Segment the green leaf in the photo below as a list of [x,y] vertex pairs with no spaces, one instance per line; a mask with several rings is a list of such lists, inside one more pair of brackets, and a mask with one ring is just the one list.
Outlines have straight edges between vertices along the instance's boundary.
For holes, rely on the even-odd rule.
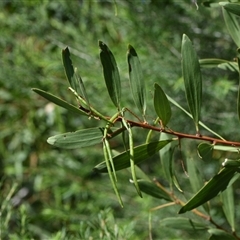
[[222,164],[223,167],[230,168],[234,167],[234,168],[238,167],[239,169],[240,165],[240,159],[236,160],[227,159],[227,157],[224,162]]
[[[164,147],[169,143],[177,139],[168,139],[170,140],[165,140],[161,141],[153,142],[146,144],[140,145],[136,147],[134,147],[134,151],[135,157],[134,159],[136,165],[146,160],[151,156],[158,152],[158,151]],[[129,151],[130,150],[128,150],[114,157],[113,160],[116,172],[118,170],[119,170],[127,168],[130,166]],[[105,162],[102,162],[93,168],[97,171],[100,172],[107,172],[107,170]]]
[[67,46],[66,48],[62,50],[62,58],[65,71],[66,76],[71,87],[78,93],[79,93],[79,88],[74,78],[74,70],[72,62],[70,58],[70,52]]
[[120,109],[121,89],[121,85],[119,73],[116,61],[115,60],[114,56],[106,44],[101,41],[99,41],[100,53],[100,58],[103,68],[103,72],[105,81],[108,91],[110,97],[115,106],[119,109]]
[[160,188],[154,183],[146,180],[141,179],[139,180],[138,181],[138,185],[141,191],[153,197],[160,199],[165,199],[167,201],[173,201],[169,195],[170,194],[168,194]]
[[165,227],[174,228],[172,229],[189,230],[203,230],[208,229],[208,225],[198,222],[194,221],[189,218],[177,217],[168,217],[170,218],[166,218],[161,221],[160,220],[160,225]]
[[238,3],[221,2],[220,2],[219,4],[226,10],[229,12],[230,12],[238,16],[240,16],[240,4]]
[[87,129],[79,130],[75,132],[70,132],[53,136],[49,138],[48,139],[47,141],[48,143],[57,147],[68,149],[74,149],[92,146],[102,142],[103,134],[103,129],[99,128],[89,128]]
[[146,89],[141,66],[138,56],[134,48],[130,45],[128,47],[127,59],[129,68],[129,73],[130,85],[133,96],[134,101],[136,105],[139,109],[143,116],[145,116],[146,106]]
[[240,60],[238,57],[237,59],[238,66],[239,76],[239,81],[238,90],[237,105],[238,118],[240,122]]
[[181,51],[182,55],[182,69],[185,87],[185,91],[187,100],[191,114],[192,114],[193,118],[196,128],[197,133],[199,133],[199,129],[198,126],[200,118],[201,107],[202,101],[202,80],[200,66],[199,61],[197,55],[189,38],[184,33],[182,40],[182,47]]
[[218,240],[222,239],[227,240],[236,240],[236,238],[225,231],[223,230],[212,228],[214,229],[209,229],[208,231],[211,235],[209,239],[210,240]]
[[224,213],[231,227],[232,232],[235,232],[235,210],[234,197],[233,188],[231,184],[226,190],[221,193],[221,197],[223,205],[222,205]]
[[224,8],[222,8],[224,20],[230,35],[235,43],[236,43],[237,47],[240,47],[240,36],[239,31],[240,33],[240,27],[238,21],[237,16],[228,11]]
[[57,105],[62,107],[74,113],[76,113],[82,115],[88,115],[87,113],[74,106],[63,100],[50,93],[44,91],[40,89],[33,88],[32,90],[46,99],[56,104]]
[[156,83],[155,82],[154,100],[154,104],[155,110],[160,120],[164,128],[166,126],[169,121],[171,117],[171,108],[168,99],[160,86]]
[[216,196],[220,191],[224,191],[226,188],[229,182],[234,175],[237,170],[236,168],[223,168],[219,173],[209,180],[207,184],[200,189],[186,204],[180,209],[179,214],[184,213],[193,209],[203,204]]
[[235,62],[222,59],[218,59],[210,58],[208,59],[200,59],[199,62],[201,67],[212,68],[217,67],[224,70],[237,71],[238,71],[237,63]]
[[239,147],[224,146],[220,145],[214,145],[213,148],[214,146],[214,150],[222,151],[229,152],[234,152],[239,153]]
[[200,158],[204,161],[208,161],[212,159],[213,149],[214,145],[208,143],[202,142],[204,143],[200,143],[198,146],[198,154]]

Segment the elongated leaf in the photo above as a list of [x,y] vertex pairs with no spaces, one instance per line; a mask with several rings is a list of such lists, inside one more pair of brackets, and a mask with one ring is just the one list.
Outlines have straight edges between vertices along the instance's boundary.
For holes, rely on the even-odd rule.
[[138,185],[141,191],[153,197],[160,199],[165,199],[167,201],[172,201],[171,197],[164,191],[160,188],[154,183],[146,180],[141,179],[139,180],[138,181]]
[[[173,99],[167,95],[168,98],[170,102],[180,109],[187,115],[191,118],[192,118],[192,115],[186,110],[181,106]],[[225,139],[217,133],[215,132],[203,123],[200,120],[199,125],[201,126],[214,135],[218,137],[223,140]]]
[[238,57],[237,59],[238,66],[239,76],[239,81],[238,90],[237,105],[238,118],[240,122],[240,60]]
[[214,59],[208,58],[210,59],[200,59],[199,62],[201,67],[210,68],[218,67],[219,68],[224,70],[228,70],[233,71],[233,72],[238,71],[238,67],[236,62],[232,61],[230,61],[222,59]]
[[227,219],[229,224],[230,224],[232,231],[235,232],[235,210],[234,197],[233,188],[231,184],[226,190],[221,193],[221,197],[223,205],[223,210],[225,215]]
[[[136,165],[146,160],[151,156],[158,152],[161,149],[171,142],[176,139],[168,139],[170,140],[165,140],[161,141],[153,142],[146,144],[140,145],[136,147],[134,147],[134,151],[135,157],[134,159]],[[130,166],[129,152],[129,150],[128,150],[114,157],[113,160],[115,168],[116,171],[127,168]],[[107,170],[105,162],[103,162],[94,167],[94,170],[101,172],[107,172]]]
[[214,229],[209,229],[208,231],[211,235],[209,239],[210,240],[221,240],[219,239],[226,240],[236,240],[236,238],[225,231],[220,229],[212,228]]
[[65,71],[66,76],[71,87],[78,93],[79,88],[77,88],[76,83],[74,79],[74,70],[72,62],[70,58],[70,52],[68,47],[66,47],[66,48],[62,50],[62,58]]
[[223,167],[229,168],[233,168],[234,166],[234,168],[238,167],[239,169],[240,165],[240,159],[236,160],[227,159],[227,157],[224,162],[222,164]]
[[79,148],[92,146],[102,142],[103,134],[103,129],[99,128],[89,128],[87,129],[79,130],[75,132],[70,132],[53,136],[49,138],[48,139],[47,141],[48,143],[57,147],[68,149],[74,149]]
[[226,10],[229,12],[230,12],[238,16],[240,16],[240,4],[238,3],[221,2],[220,2],[219,4]]
[[190,218],[176,217],[168,217],[170,218],[166,218],[161,221],[160,220],[160,225],[165,227],[174,228],[172,229],[190,230],[204,230],[209,228],[207,224],[205,224],[191,220]]
[[240,152],[240,148],[238,147],[225,146],[219,145],[214,145],[214,150],[223,151],[230,152],[234,152],[239,153]]
[[171,108],[168,100],[165,94],[162,89],[159,85],[155,83],[154,100],[154,104],[155,110],[164,128],[166,126],[169,121],[171,117]]
[[189,38],[184,33],[182,41],[182,51],[181,49],[182,57],[182,69],[184,81],[185,89],[186,96],[190,111],[193,117],[194,123],[195,123],[197,134],[199,131],[198,124],[199,124],[201,108],[202,100],[202,79],[199,61],[197,55]]
[[114,56],[106,44],[101,41],[99,41],[100,53],[100,58],[103,68],[103,72],[105,80],[109,95],[112,101],[117,108],[120,109],[121,90],[121,86],[119,73],[117,65]]
[[33,88],[32,90],[40,95],[46,99],[54,103],[59,106],[60,106],[72,112],[82,115],[88,115],[87,113],[74,106],[63,100],[50,93],[44,91],[40,89]]
[[226,188],[229,182],[234,175],[237,170],[238,169],[231,167],[233,168],[224,168],[216,175],[211,179],[209,180],[207,184],[200,189],[186,204],[180,209],[179,214],[184,213],[193,209],[201,205],[215,197],[220,191],[224,191]]
[[129,68],[129,76],[131,89],[133,96],[134,101],[136,105],[139,109],[143,116],[145,116],[146,106],[146,89],[141,66],[138,56],[134,48],[130,45],[128,47],[127,59]]
[[239,26],[238,20],[235,14],[233,14],[225,9],[224,7],[222,10],[225,23],[229,32],[234,42],[236,43],[237,47],[240,47],[240,33],[239,35],[240,29],[240,24]]
[[198,146],[198,154],[200,158],[204,161],[210,161],[212,159],[213,149],[214,146],[211,144],[203,142],[204,143],[200,143]]

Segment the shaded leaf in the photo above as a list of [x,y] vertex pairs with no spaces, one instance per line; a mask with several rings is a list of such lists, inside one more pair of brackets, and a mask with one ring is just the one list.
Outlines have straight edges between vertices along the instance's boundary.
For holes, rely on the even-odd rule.
[[222,8],[223,15],[228,31],[232,38],[235,43],[236,43],[237,47],[240,47],[240,36],[239,31],[240,33],[240,27],[238,21],[237,16],[228,11],[224,8]]
[[[161,149],[171,142],[176,139],[168,139],[170,140],[165,140],[161,141],[153,142],[146,144],[140,145],[134,148],[135,160],[134,158],[135,164],[138,164],[145,160],[146,160],[151,156],[158,152]],[[116,172],[118,170],[119,170],[127,168],[130,166],[129,151],[130,150],[128,150],[114,157],[113,160]],[[107,170],[105,162],[103,162],[94,167],[94,170],[101,172],[107,172]]]
[[146,89],[141,66],[138,56],[134,48],[130,45],[128,47],[127,59],[129,68],[129,74],[131,90],[132,92],[134,101],[136,105],[139,109],[143,116],[145,116],[146,106]]
[[115,60],[114,56],[106,44],[101,41],[99,41],[100,53],[100,58],[103,68],[103,72],[105,81],[108,91],[110,97],[115,106],[119,109],[120,109],[121,89],[121,85],[119,73],[116,61]]
[[201,67],[211,68],[216,67],[217,67],[224,70],[236,71],[238,70],[237,63],[235,62],[222,59],[218,59],[211,58],[207,59],[200,59],[199,62]]
[[72,62],[70,58],[70,52],[68,47],[66,47],[66,48],[62,50],[62,58],[65,71],[66,76],[71,87],[79,94],[79,87],[74,78],[74,70]]
[[221,193],[221,198],[223,205],[222,205],[224,213],[229,224],[230,224],[231,228],[232,231],[235,232],[235,210],[234,197],[233,188],[231,184],[226,190]]
[[236,238],[225,231],[223,230],[212,228],[214,229],[209,229],[208,231],[211,235],[209,239],[210,240],[218,240],[222,239],[227,240],[236,240]]
[[192,115],[196,128],[197,134],[199,131],[198,124],[199,124],[201,108],[202,100],[202,79],[199,61],[197,55],[189,38],[184,33],[182,40],[182,47],[181,51],[182,55],[182,69],[184,81],[185,89],[186,96],[190,111]]
[[225,9],[229,12],[230,12],[238,16],[240,16],[240,4],[238,3],[221,2],[220,2],[219,4]]
[[171,197],[164,191],[160,188],[154,183],[146,180],[141,179],[139,180],[138,181],[138,185],[141,191],[153,197],[160,199],[164,199],[168,201],[172,201]]
[[234,160],[228,159],[226,158],[224,162],[222,164],[223,167],[230,168],[235,167],[233,168],[237,167],[240,167],[240,160]]
[[157,114],[163,125],[163,127],[165,127],[169,121],[171,117],[171,108],[168,100],[165,94],[162,89],[159,85],[155,83],[154,100],[154,107]]
[[189,230],[204,230],[208,229],[208,225],[198,222],[194,221],[189,218],[177,217],[168,217],[170,218],[166,218],[161,221],[160,220],[160,225],[165,227],[174,228],[172,229]]
[[212,159],[213,149],[214,146],[211,144],[203,142],[202,144],[201,142],[198,146],[198,154],[200,158],[204,161],[208,161]]
[[209,180],[207,184],[200,189],[186,204],[180,209],[179,214],[184,213],[193,209],[203,204],[216,196],[220,191],[224,191],[226,188],[229,182],[234,175],[237,169],[235,168],[223,168],[219,173]]
[[46,99],[54,103],[59,106],[60,106],[72,112],[83,115],[88,115],[87,113],[74,106],[63,100],[50,93],[44,91],[40,89],[33,88],[32,90],[40,95]]
[[240,122],[240,60],[238,57],[237,59],[238,66],[239,76],[239,81],[238,90],[237,105],[238,118]]
[[103,134],[103,129],[99,128],[89,128],[87,129],[79,130],[75,132],[70,132],[53,136],[49,138],[48,139],[47,141],[48,143],[57,147],[68,149],[74,149],[79,148],[92,146],[102,142]]

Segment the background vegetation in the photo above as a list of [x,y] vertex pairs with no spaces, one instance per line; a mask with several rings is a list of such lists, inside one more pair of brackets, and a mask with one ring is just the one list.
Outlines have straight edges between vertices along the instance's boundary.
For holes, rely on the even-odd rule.
[[[1,133],[0,140],[1,214],[1,237],[5,239],[148,239],[148,226],[149,210],[163,203],[163,201],[150,198],[146,194],[142,200],[136,194],[129,182],[129,175],[128,171],[120,173],[120,191],[125,205],[123,210],[119,205],[110,184],[108,176],[96,174],[91,169],[103,159],[101,147],[70,151],[54,148],[46,143],[47,137],[60,133],[96,126],[96,121],[80,118],[48,102],[31,91],[33,86],[53,93],[75,104],[75,100],[68,91],[61,58],[61,50],[67,46],[70,47],[73,60],[83,78],[93,105],[101,106],[103,112],[113,114],[113,106],[106,94],[102,94],[105,90],[97,43],[99,39],[108,44],[116,57],[121,74],[125,106],[135,107],[129,95],[129,85],[127,77],[126,51],[128,43],[132,44],[138,51],[147,84],[147,94],[153,96],[153,83],[158,82],[168,94],[182,105],[186,106],[181,75],[180,59],[181,37],[184,32],[191,38],[200,58],[213,57],[231,60],[235,55],[235,46],[228,34],[222,19],[220,8],[210,9],[199,6],[199,11],[191,1],[130,1],[125,0],[114,3],[110,1],[55,1],[5,0],[0,2],[0,27],[1,31],[0,46],[2,50],[0,78],[0,91]],[[237,120],[235,113],[235,102],[237,91],[238,75],[231,72],[212,70],[203,70],[204,94],[203,122],[233,141],[239,139]],[[173,239],[198,238],[194,232],[190,233],[183,230],[171,231],[159,224],[162,217],[177,215],[178,208],[172,207],[152,212],[152,234],[154,239]],[[194,132],[194,125],[180,113],[178,118],[171,119],[171,124],[176,130],[184,132]],[[161,179],[162,174],[159,157],[155,156],[151,165],[142,165],[149,175]],[[222,214],[217,205],[214,214],[219,224],[224,224]],[[186,176],[179,160],[178,170],[184,184]],[[192,150],[192,143],[187,142],[189,156],[197,156]],[[212,162],[206,174],[210,176],[216,167]],[[141,142],[144,136],[138,136],[137,141]],[[151,109],[146,113],[151,120],[151,115]],[[176,117],[179,110],[173,108]],[[117,140],[113,144],[120,147]]]

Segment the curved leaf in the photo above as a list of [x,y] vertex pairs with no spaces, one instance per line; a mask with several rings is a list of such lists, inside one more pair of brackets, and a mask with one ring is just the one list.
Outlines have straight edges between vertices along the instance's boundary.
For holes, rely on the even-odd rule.
[[228,240],[236,240],[236,238],[225,231],[220,229],[212,228],[214,229],[209,229],[208,231],[211,235],[209,239],[210,240],[217,240],[221,239]]
[[155,184],[152,182],[145,180],[142,179],[138,180],[138,185],[141,191],[153,197],[160,199],[164,199],[168,201],[172,201],[171,197],[164,191]]
[[103,134],[103,129],[99,128],[89,128],[87,129],[79,130],[75,132],[70,132],[53,136],[49,138],[48,139],[47,141],[48,143],[57,147],[68,149],[74,149],[79,148],[92,146],[102,142]]
[[182,55],[182,69],[185,87],[185,91],[187,100],[191,114],[192,114],[193,118],[196,128],[197,134],[199,131],[198,124],[199,124],[201,108],[202,100],[202,79],[199,61],[197,55],[189,38],[184,33],[182,40],[182,47],[181,51]]
[[[134,160],[135,164],[138,164],[142,162],[159,151],[161,149],[171,142],[176,139],[168,139],[170,140],[165,140],[161,141],[153,142],[146,144],[140,145],[136,147],[134,147],[134,152],[135,156]],[[113,158],[113,162],[115,167],[115,171],[127,168],[130,166],[129,151],[129,150],[118,155]],[[105,161],[94,167],[94,171],[95,170],[99,172],[107,172],[107,168],[105,162]]]
[[200,189],[186,204],[180,209],[179,214],[184,213],[193,209],[203,204],[216,196],[220,191],[224,191],[226,188],[229,182],[232,178],[237,170],[238,169],[231,167],[233,168],[223,168],[219,173],[209,180],[207,184]]
[[200,143],[198,146],[198,154],[200,158],[204,161],[208,161],[212,159],[213,150],[214,146],[211,144],[203,142],[204,143]]
[[134,101],[136,105],[139,109],[143,116],[145,116],[146,106],[146,89],[141,66],[138,56],[134,48],[130,45],[128,47],[127,59],[129,68],[129,74],[131,90],[132,92]]
[[46,99],[56,104],[57,105],[62,107],[72,112],[83,115],[89,115],[86,112],[81,110],[73,105],[72,105],[65,101],[59,98],[52,94],[47,92],[40,89],[33,88],[32,90]]
[[222,9],[223,15],[228,31],[232,38],[235,43],[236,43],[237,47],[240,47],[240,36],[239,34],[240,30],[240,26],[238,22],[237,16],[234,14],[233,14],[227,10],[223,7]]
[[100,53],[100,58],[103,68],[103,72],[105,80],[109,95],[112,101],[117,108],[120,109],[121,88],[120,78],[118,68],[114,56],[106,44],[101,41],[99,41]]
[[171,108],[168,99],[160,86],[156,83],[155,82],[154,101],[154,107],[157,114],[162,123],[163,127],[165,127],[169,121],[171,117]]
[[220,2],[219,4],[225,9],[230,12],[238,16],[240,16],[240,4],[238,3],[221,2]]
[[216,67],[221,68],[219,69],[234,71],[238,71],[238,67],[236,62],[232,61],[225,60],[223,59],[218,59],[211,58],[207,59],[200,59],[199,62],[201,67],[211,68]]
[[177,217],[168,217],[170,218],[166,218],[161,221],[160,220],[160,225],[171,228],[175,229],[188,230],[204,230],[209,228],[208,225],[198,222],[194,221],[189,218]]

